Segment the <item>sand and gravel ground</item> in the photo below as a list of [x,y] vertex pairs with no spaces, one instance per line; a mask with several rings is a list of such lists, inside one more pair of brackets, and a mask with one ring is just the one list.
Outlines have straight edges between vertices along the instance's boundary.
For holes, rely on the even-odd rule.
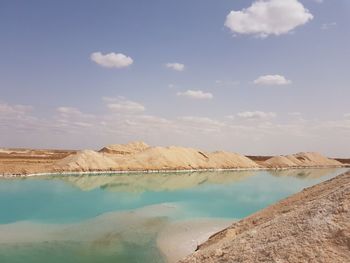
[[12,174],[23,175],[33,173],[38,173],[50,171],[54,163],[76,152],[72,150],[52,150],[22,149],[0,149],[0,174]]

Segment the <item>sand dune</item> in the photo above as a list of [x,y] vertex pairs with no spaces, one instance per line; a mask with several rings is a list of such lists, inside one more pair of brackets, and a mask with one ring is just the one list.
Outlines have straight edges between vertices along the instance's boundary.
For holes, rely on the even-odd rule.
[[168,147],[149,147],[147,144],[138,142],[126,145],[117,145],[105,147],[99,152],[88,150],[82,151],[58,161],[55,165],[55,170],[60,171],[93,171],[91,170],[104,171],[112,170],[121,171],[173,170],[211,169],[257,168],[260,166],[245,156],[234,153],[224,152],[217,152],[209,153],[200,151],[196,149],[190,148],[172,146]]
[[174,170],[199,169],[232,168],[255,168],[259,167],[258,165],[249,159],[239,154],[219,152],[209,153],[190,148],[172,146],[170,147],[153,147],[149,148],[144,151],[135,154],[130,157],[117,157],[113,159],[118,163],[118,167],[122,170]]
[[54,169],[60,171],[83,171],[104,170],[110,170],[115,169],[116,163],[110,158],[104,154],[100,153],[90,150],[84,150],[78,152],[63,159],[54,164]]
[[306,153],[298,153],[293,155],[281,156],[276,156],[269,159],[262,163],[263,167],[274,168],[280,168],[303,167],[331,167],[342,166],[342,164],[338,161],[325,157],[318,153],[312,152]]

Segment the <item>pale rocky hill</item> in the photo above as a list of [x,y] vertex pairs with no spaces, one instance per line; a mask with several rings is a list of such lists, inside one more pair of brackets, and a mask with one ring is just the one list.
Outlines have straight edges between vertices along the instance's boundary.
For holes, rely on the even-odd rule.
[[[1,152],[0,157],[4,156],[0,163],[0,173],[5,174],[14,174],[25,175],[30,173],[51,172],[77,172],[100,171],[143,171],[166,170],[235,169],[281,168],[324,167],[337,167],[343,165],[339,162],[316,153],[301,153],[293,155],[273,157],[259,164],[247,157],[236,153],[220,151],[212,152],[206,152],[197,149],[173,146],[167,147],[152,147],[143,142],[133,142],[126,144],[120,144],[110,145],[103,148],[98,152],[90,150],[54,152],[51,154],[48,150],[36,151],[34,156],[30,151],[23,157],[17,155],[12,158],[12,154]],[[19,163],[12,160],[14,157],[19,158],[25,158],[33,160],[30,167],[26,164],[25,167]],[[45,160],[39,163],[38,158]]]
[[106,146],[102,148],[99,152],[114,154],[118,154],[125,155],[134,154],[145,150],[150,147],[150,146],[143,142],[137,141],[126,144],[115,144]]
[[209,166],[215,167],[228,168],[236,167],[245,168],[255,168],[259,167],[259,165],[250,159],[242,155],[235,153],[228,152],[222,151],[215,151],[217,152],[209,153],[207,154],[209,158]]
[[84,150],[76,153],[56,162],[54,165],[54,170],[57,171],[98,171],[107,170],[105,171],[116,169],[117,165],[114,160],[113,160],[104,154],[96,152],[92,150]]
[[200,151],[196,149],[181,147],[171,146],[169,147],[151,147],[141,152],[135,154],[130,157],[126,156],[121,157],[117,156],[111,156],[118,164],[118,168],[122,170],[180,170],[203,169],[246,168],[256,168],[260,167],[256,163],[244,156],[238,154],[221,152],[209,153]]
[[[245,156],[234,153],[224,152],[217,152],[209,153],[190,148],[170,146],[171,147],[150,147],[146,144],[142,143],[133,143],[125,145],[110,146],[103,148],[100,152],[90,151],[81,151],[73,155],[67,157],[55,163],[55,171],[90,171],[94,170],[99,171],[106,171],[110,170],[121,171],[139,171],[162,170],[185,170],[208,169],[225,169],[248,168],[259,168],[259,165]],[[108,149],[114,149],[113,153]]]
[[331,167],[343,166],[340,162],[325,157],[317,153],[300,153],[293,155],[273,157],[263,162],[261,166],[245,156],[235,153],[221,151],[211,152],[206,152],[191,148],[173,146],[167,147],[151,147],[142,142],[134,142],[129,144],[119,145],[112,145],[105,147],[98,152],[87,150],[78,152],[63,159],[57,162],[54,167],[55,171],[140,171],[163,170],[188,170],[211,169],[254,169],[263,167],[270,168]]
[[305,262],[314,263],[318,262],[331,263],[342,263],[349,262],[350,256],[350,172],[307,189],[238,222],[226,229],[214,235],[193,254],[180,262],[185,263],[214,263],[233,262],[237,263],[274,262]]
[[291,155],[283,156],[276,156],[269,159],[263,162],[262,166],[269,168],[281,168],[304,167],[333,167],[342,166],[343,164],[336,160],[325,157],[318,153],[312,152],[306,153],[299,153]]

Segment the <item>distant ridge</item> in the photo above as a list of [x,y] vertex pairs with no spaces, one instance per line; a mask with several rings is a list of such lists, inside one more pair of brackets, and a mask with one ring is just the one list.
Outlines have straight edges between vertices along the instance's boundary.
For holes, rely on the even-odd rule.
[[212,169],[259,168],[260,166],[248,158],[240,154],[220,151],[210,153],[191,148],[173,146],[167,147],[151,147],[143,142],[134,142],[127,144],[106,146],[98,152],[92,151],[80,151],[57,162],[54,167],[56,171],[90,171],[94,170],[101,171],[106,170],[125,171],[170,170],[184,170],[207,169]]
[[221,151],[209,152],[201,151],[197,149],[176,146],[162,147],[152,147],[145,143],[137,141],[126,144],[115,144],[104,147],[98,152],[89,150],[81,151],[67,157],[59,161],[55,165],[55,171],[113,171],[142,171],[165,170],[190,170],[213,169],[236,169],[279,168],[316,167],[330,167],[343,166],[340,162],[323,156],[317,153],[300,153],[292,155],[272,157],[258,164],[252,160],[242,155],[236,153]]
[[336,160],[325,157],[318,153],[312,152],[302,152],[297,154],[282,156],[276,156],[271,158],[267,160],[262,163],[263,166],[269,168],[283,168],[304,167],[314,167],[325,166],[329,167],[336,166],[342,166],[343,164]]
[[71,150],[49,150],[19,149],[15,150],[5,149],[0,149],[0,176],[22,176],[47,173],[84,172],[123,172],[134,171],[145,172],[170,171],[230,169],[273,169],[306,168],[346,167],[347,163],[342,163],[334,159],[327,158],[317,153],[300,153],[292,155],[270,157],[266,156],[246,156],[236,153],[224,151],[209,152],[192,148],[174,146],[164,147],[150,146],[144,142],[140,141],[123,144],[113,144],[104,147],[98,151],[90,150],[75,151]]

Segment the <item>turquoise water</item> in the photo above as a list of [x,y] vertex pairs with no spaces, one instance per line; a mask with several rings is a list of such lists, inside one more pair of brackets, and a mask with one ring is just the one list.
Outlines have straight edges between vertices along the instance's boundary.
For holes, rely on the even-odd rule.
[[218,172],[160,174],[96,175],[53,177],[37,177],[21,179],[0,179],[0,263],[29,262],[76,262],[165,262],[156,246],[157,235],[167,225],[174,221],[202,218],[215,218],[240,219],[303,189],[333,177],[345,171],[345,169],[309,169],[305,170]]

